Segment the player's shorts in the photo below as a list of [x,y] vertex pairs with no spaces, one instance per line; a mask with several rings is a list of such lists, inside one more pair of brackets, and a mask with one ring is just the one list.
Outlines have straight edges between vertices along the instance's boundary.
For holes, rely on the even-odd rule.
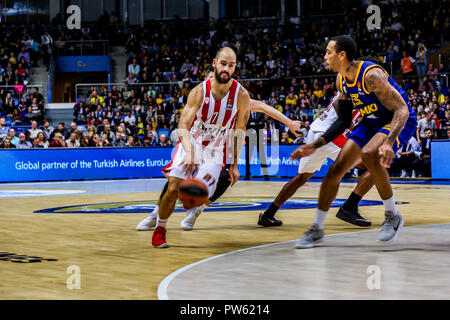
[[[199,164],[198,169],[192,176],[192,177],[202,181],[207,185],[208,189],[209,197],[213,195],[216,188],[219,177],[224,167],[225,167],[223,153],[221,150],[215,150],[211,152],[212,150],[207,148],[197,147],[193,144],[195,155]],[[189,177],[183,170],[183,166],[181,163],[185,154],[182,144],[179,141],[172,157],[172,162],[162,169],[162,172],[168,177],[174,177],[182,179],[185,179]]]
[[[335,160],[342,149],[333,143],[331,142],[318,149],[311,155],[307,157],[301,158],[298,170],[298,174],[307,173],[313,173],[320,170],[325,160],[328,158]],[[321,136],[324,132],[313,132],[310,130],[307,136],[306,141],[307,144],[312,143]]]
[[[389,124],[381,127],[377,127],[363,122],[362,120],[356,127],[349,136],[348,138],[352,140],[356,143],[362,148],[369,142],[376,133],[383,133],[387,135],[389,134],[391,125]],[[393,146],[393,151],[396,152],[406,143],[407,143],[416,131],[417,125],[417,120],[414,118],[409,118],[405,125],[403,129],[400,133]]]

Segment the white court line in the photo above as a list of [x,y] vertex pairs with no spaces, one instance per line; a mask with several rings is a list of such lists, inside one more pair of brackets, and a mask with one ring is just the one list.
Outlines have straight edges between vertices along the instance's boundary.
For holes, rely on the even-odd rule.
[[[241,249],[222,254],[201,260],[194,263],[190,264],[175,271],[168,276],[162,281],[158,287],[157,294],[159,300],[170,300],[167,293],[168,287],[171,281],[177,276],[183,272],[192,268],[202,263],[233,254],[247,251],[255,249],[267,247],[293,242],[297,240],[289,240],[281,242],[274,243],[261,245],[253,247]],[[372,231],[374,230],[362,230],[364,231],[347,232],[350,233],[359,233]],[[325,236],[328,237],[333,236],[341,234],[348,234],[346,233],[341,233],[335,234]],[[293,250],[299,250],[294,248],[293,248]]]
[[[174,278],[183,272],[192,268],[198,265],[215,259],[233,254],[251,250],[266,247],[288,243],[297,241],[295,239],[286,241],[268,244],[247,248],[237,250],[215,256],[198,261],[194,263],[190,264],[175,271],[165,278],[163,280],[158,287],[157,294],[159,300],[169,300],[167,291],[170,283]],[[372,229],[370,230],[366,230],[326,235],[326,237],[330,237],[348,234],[366,233],[375,231],[380,229]],[[405,228],[423,227],[427,227],[448,224],[447,223],[441,224],[420,225],[404,227]],[[381,246],[385,245],[382,242],[380,245]],[[293,250],[301,250],[297,249],[293,248]],[[387,246],[391,244],[385,244]]]

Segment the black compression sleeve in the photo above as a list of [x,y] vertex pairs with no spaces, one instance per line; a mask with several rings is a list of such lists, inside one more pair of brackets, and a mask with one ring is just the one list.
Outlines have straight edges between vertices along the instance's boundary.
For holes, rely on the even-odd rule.
[[347,129],[351,126],[353,105],[350,100],[338,100],[337,112],[338,118],[322,136],[327,143],[335,139]]

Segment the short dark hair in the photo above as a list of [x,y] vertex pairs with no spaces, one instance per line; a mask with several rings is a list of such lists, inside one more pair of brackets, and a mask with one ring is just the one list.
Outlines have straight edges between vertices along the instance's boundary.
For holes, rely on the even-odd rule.
[[339,35],[341,36],[336,36],[331,38],[330,41],[335,41],[336,45],[336,52],[340,52],[342,51],[346,52],[347,59],[350,61],[354,61],[357,51],[357,45],[355,41],[350,36],[346,35]]
[[207,67],[205,69],[205,77],[208,73],[213,72],[214,72],[214,67],[211,65],[207,65]]

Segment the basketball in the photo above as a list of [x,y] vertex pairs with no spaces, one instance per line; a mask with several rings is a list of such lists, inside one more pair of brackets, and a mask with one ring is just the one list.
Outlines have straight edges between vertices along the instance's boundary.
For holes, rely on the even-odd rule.
[[194,207],[200,206],[206,202],[208,198],[208,190],[206,185],[202,181],[192,178],[188,178],[180,183],[179,188],[179,192],[178,196],[180,200],[183,204],[184,209],[188,210]]

